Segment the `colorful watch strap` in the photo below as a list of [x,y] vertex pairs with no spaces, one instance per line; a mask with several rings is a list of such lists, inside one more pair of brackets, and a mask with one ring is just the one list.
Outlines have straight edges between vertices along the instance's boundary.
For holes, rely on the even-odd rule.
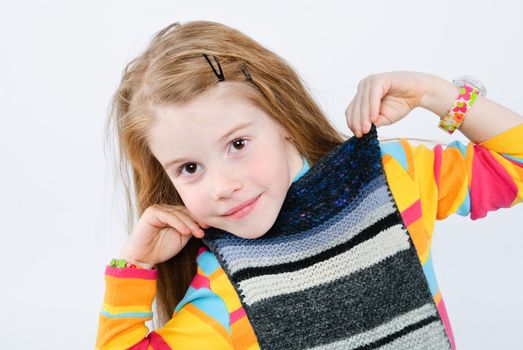
[[142,267],[128,262],[124,259],[123,258],[121,259],[113,258],[110,262],[109,266],[113,267],[122,268],[142,268]]
[[440,118],[439,127],[443,130],[450,134],[451,134],[460,127],[463,121],[466,114],[470,108],[474,103],[478,95],[480,95],[480,91],[471,85],[465,83],[464,86],[459,88],[459,94],[454,102],[454,104],[445,117]]

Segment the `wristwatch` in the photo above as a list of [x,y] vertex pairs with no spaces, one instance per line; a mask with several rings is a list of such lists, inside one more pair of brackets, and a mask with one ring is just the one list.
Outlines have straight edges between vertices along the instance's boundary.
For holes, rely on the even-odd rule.
[[485,85],[477,78],[473,76],[469,75],[464,75],[456,78],[451,81],[453,85],[461,88],[462,87],[466,84],[468,84],[475,88],[479,91],[479,95],[484,96],[486,96],[487,92]]
[[478,95],[479,96],[486,96],[487,91],[483,83],[475,77],[468,75],[460,76],[452,80],[452,84],[460,89],[459,94],[451,107],[444,117],[440,118],[439,128],[450,134],[451,134],[460,127],[468,111],[472,106]]

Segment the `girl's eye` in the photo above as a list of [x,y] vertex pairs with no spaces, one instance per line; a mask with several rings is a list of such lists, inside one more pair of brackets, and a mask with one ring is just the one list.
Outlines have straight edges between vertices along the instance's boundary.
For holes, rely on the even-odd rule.
[[242,139],[241,137],[231,142],[231,145],[236,145],[236,146],[240,145],[241,146],[239,150],[241,150],[244,146],[245,148],[245,144],[247,141],[246,139]]
[[[190,171],[195,171],[195,165],[198,163],[190,162],[189,163],[185,163],[179,167],[176,173],[177,176],[181,174],[182,171],[186,169],[188,170],[190,175],[186,177],[190,177],[190,176],[195,173]],[[241,151],[244,147],[247,140],[244,138],[237,138],[229,143],[230,145],[234,145],[240,148]]]
[[[182,170],[186,169],[186,166],[190,166],[190,168],[194,170],[194,166],[191,166],[197,164],[195,163],[186,163],[184,164],[178,168],[177,174],[175,175],[181,175],[179,174],[183,171]],[[194,174],[190,171],[189,170],[190,174]]]

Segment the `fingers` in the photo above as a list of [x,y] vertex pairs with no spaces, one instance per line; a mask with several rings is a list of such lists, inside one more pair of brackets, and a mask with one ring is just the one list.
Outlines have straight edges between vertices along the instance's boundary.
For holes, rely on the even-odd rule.
[[[369,117],[369,121],[377,126],[380,126],[378,125],[380,110],[380,105],[382,96],[382,92],[378,86],[375,86],[370,88],[369,97],[369,104],[370,108]],[[370,126],[369,129],[370,131]]]
[[194,222],[192,219],[188,218],[186,214],[178,207],[157,204],[150,207],[145,211],[150,211],[151,225],[161,228],[168,226],[172,227],[182,235],[193,235],[198,238],[203,237],[204,233]]
[[361,128],[361,114],[362,98],[362,94],[360,90],[355,98],[355,105],[353,110],[353,114],[351,117],[353,120],[352,126],[352,130],[354,134],[358,138],[362,136],[360,132]]
[[362,92],[361,104],[360,115],[360,133],[361,137],[364,134],[369,132],[370,128],[370,117],[369,110],[370,108],[369,104],[370,98],[369,99],[370,93],[370,84],[366,83]]
[[185,207],[185,211],[184,211],[189,218],[195,222],[198,226],[198,228],[202,228],[206,229],[211,227],[211,226],[193,217],[193,216]]
[[199,238],[203,238],[205,234],[203,230],[198,225],[190,216],[182,212],[176,213],[179,217],[184,223],[191,231],[195,237]]
[[372,80],[373,78],[370,76],[361,81],[358,85],[358,90],[356,95],[348,107],[345,113],[346,114],[347,124],[354,134],[358,138],[369,132],[373,123],[378,127],[379,114],[381,98],[381,88],[379,83]]
[[197,218],[194,218],[187,208],[184,205],[181,209],[190,219],[196,222],[199,226],[198,228],[204,228],[206,229],[211,227],[210,225],[206,224],[206,223],[196,219]]
[[349,128],[353,133],[356,137],[360,137],[358,130],[359,116],[362,114],[359,112],[361,104],[360,102],[361,94],[357,93],[347,108],[345,112],[347,124]]
[[355,102],[354,99],[353,99],[347,108],[345,112],[347,125],[352,132],[354,133],[352,124],[353,120],[352,119],[354,103]]
[[151,215],[153,220],[151,224],[154,226],[161,228],[165,228],[165,226],[169,226],[173,228],[177,231],[182,235],[191,235],[191,230],[186,224],[184,220],[178,215],[173,215],[173,213],[158,206],[154,210]]
[[193,218],[187,208],[183,206],[166,206],[166,210],[172,215],[176,216],[185,226],[190,232],[187,233],[192,233],[195,237],[199,238],[203,238],[205,233],[200,227],[208,228],[210,226],[204,223],[201,223]]
[[363,136],[363,127],[362,123],[364,119],[363,116],[365,112],[364,111],[367,105],[368,97],[366,97],[366,91],[365,82],[363,79],[358,85],[358,89],[355,97],[354,97],[346,111],[346,117],[348,126],[356,137],[360,137]]

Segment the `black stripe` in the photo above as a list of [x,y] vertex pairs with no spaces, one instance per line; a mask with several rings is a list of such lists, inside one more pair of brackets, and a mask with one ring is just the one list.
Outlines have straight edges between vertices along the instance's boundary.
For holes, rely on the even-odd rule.
[[354,350],[369,350],[378,348],[390,343],[399,338],[407,334],[423,327],[435,321],[439,321],[439,317],[435,316],[431,316],[418,322],[414,324],[408,326],[379,340],[375,342],[357,348]]
[[399,223],[398,217],[395,213],[391,213],[384,218],[367,227],[354,237],[344,243],[328,249],[316,255],[297,261],[262,267],[251,267],[240,270],[232,274],[231,278],[236,281],[239,281],[258,276],[265,275],[276,274],[295,271],[308,267],[349,250],[355,246],[374,237],[384,230]]

